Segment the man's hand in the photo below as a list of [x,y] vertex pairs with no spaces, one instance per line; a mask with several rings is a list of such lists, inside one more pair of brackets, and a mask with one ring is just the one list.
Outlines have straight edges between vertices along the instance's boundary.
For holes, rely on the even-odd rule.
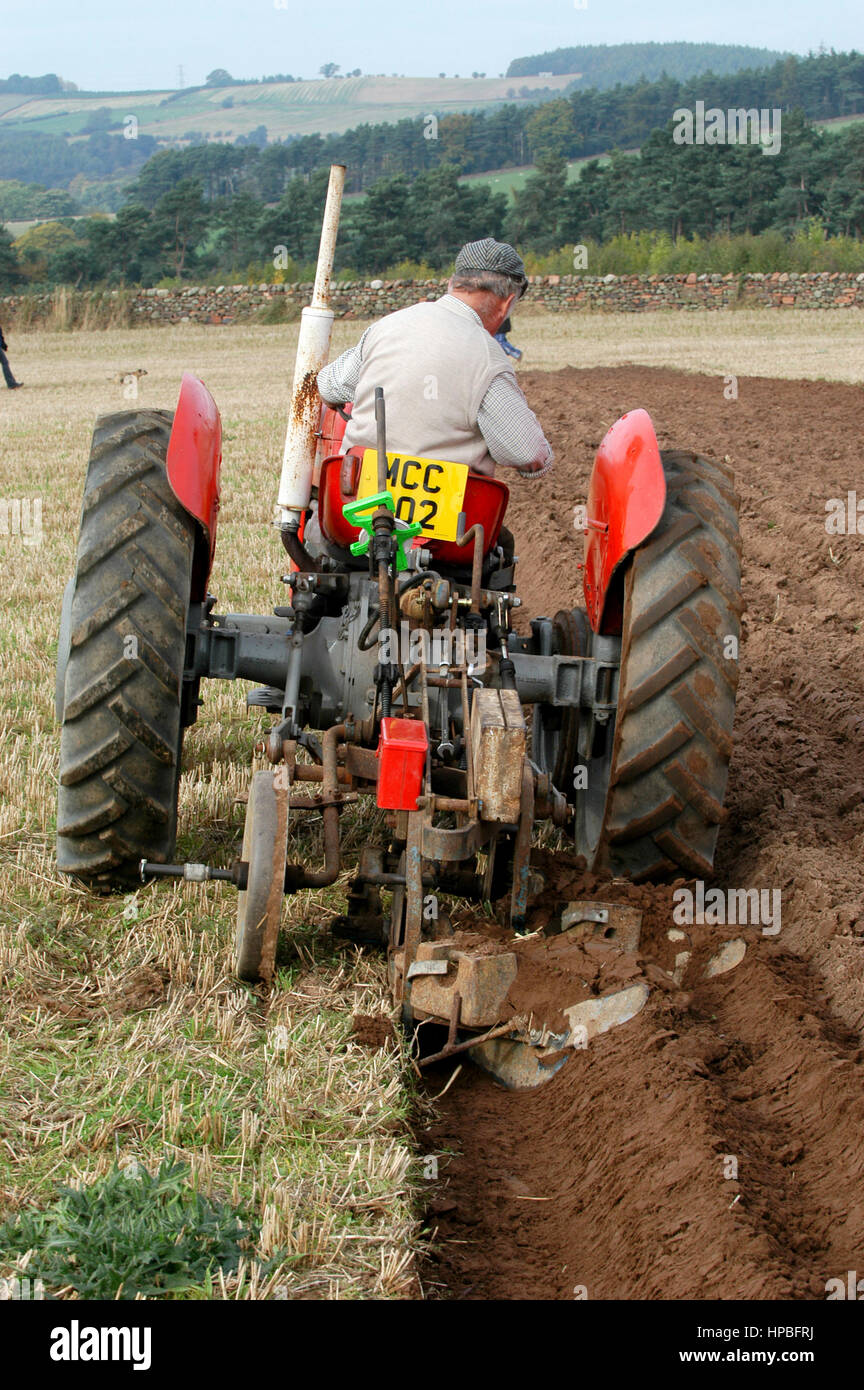
[[516,469],[519,476],[526,478],[537,478],[549,471],[552,462],[551,457],[545,463],[541,462],[536,462]]

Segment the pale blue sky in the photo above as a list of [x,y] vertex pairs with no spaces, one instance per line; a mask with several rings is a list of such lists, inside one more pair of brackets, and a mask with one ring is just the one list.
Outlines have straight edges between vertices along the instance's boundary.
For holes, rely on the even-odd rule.
[[199,84],[213,67],[224,67],[240,78],[285,71],[311,79],[325,61],[337,62],[343,70],[425,75],[483,70],[490,76],[503,72],[512,58],[572,44],[679,40],[742,43],[803,53],[822,44],[839,49],[864,48],[864,7],[861,0],[722,0],[714,5],[687,4],[679,0],[588,0],[587,9],[577,9],[571,0],[391,0],[177,0],[0,0],[0,75],[54,71],[88,89],[113,90],[174,87],[182,63],[187,85]]

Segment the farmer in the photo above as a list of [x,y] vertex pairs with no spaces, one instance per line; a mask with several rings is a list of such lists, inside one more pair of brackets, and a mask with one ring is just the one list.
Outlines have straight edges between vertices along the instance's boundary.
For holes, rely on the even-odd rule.
[[3,334],[2,327],[0,327],[0,363],[7,388],[12,389],[17,389],[24,384],[16,381],[9,365],[6,353],[8,345]]
[[527,284],[523,262],[512,246],[487,238],[461,247],[446,294],[434,302],[423,302],[382,317],[364,332],[358,343],[320,371],[317,381],[321,397],[332,405],[354,402],[343,445],[376,448],[374,388],[383,387],[386,410],[388,451],[466,463],[474,473],[492,475],[497,464],[529,479],[541,477],[551,466],[553,453],[517,382],[513,367],[495,338]]

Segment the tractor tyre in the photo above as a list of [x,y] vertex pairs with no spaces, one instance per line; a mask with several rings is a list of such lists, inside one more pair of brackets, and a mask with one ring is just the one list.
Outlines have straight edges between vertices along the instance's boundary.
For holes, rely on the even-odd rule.
[[166,476],[166,457],[173,413],[146,409],[101,417],[95,428],[85,484],[75,577],[65,596],[58,655],[57,710],[62,723],[57,820],[57,867],[103,891],[130,886],[142,858],[166,862],[174,855],[182,741],[181,696],[196,523],[176,499]]
[[641,881],[681,875],[703,877],[711,874],[731,758],[742,606],[738,504],[729,467],[689,453],[674,451],[661,454],[667,483],[667,501],[661,521],[643,546],[635,551],[625,576],[618,708],[588,766],[588,787],[577,798],[577,842],[593,868]]

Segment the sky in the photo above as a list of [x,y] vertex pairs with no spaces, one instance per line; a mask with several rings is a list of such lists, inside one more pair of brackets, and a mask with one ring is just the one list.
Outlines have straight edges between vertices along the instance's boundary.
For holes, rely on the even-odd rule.
[[238,78],[281,72],[312,79],[324,62],[336,62],[344,70],[417,76],[484,71],[489,77],[504,73],[512,58],[578,44],[676,40],[738,43],[804,53],[821,45],[839,50],[864,49],[864,3],[853,0],[726,0],[714,5],[687,4],[679,0],[487,0],[320,0],[143,0],[0,0],[0,75],[54,72],[90,91],[176,88],[181,65],[185,85],[199,85],[213,68],[222,67]]

